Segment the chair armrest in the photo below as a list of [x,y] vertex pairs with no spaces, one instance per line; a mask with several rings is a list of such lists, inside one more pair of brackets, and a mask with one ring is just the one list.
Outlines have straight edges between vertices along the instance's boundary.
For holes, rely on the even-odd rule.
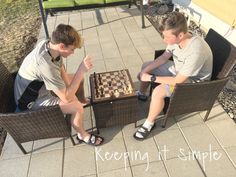
[[35,140],[48,138],[65,137],[69,137],[71,132],[71,128],[66,121],[63,114],[58,104],[54,106],[51,106],[45,107],[41,109],[33,111],[27,111],[16,113],[12,113],[0,114],[0,126],[7,130],[7,131],[13,138],[16,142],[21,143]]
[[177,84],[172,95],[170,99],[169,109],[167,110],[167,114],[170,116],[178,115],[191,112],[207,110],[211,109],[217,97],[229,79],[229,77],[228,77],[217,80],[200,82],[198,83],[187,83]]

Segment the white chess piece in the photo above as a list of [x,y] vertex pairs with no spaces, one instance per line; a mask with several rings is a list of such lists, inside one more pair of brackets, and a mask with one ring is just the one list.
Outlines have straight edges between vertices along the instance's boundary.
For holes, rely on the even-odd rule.
[[132,89],[133,90],[131,85],[129,83],[128,88],[128,92],[131,93],[132,93]]
[[116,98],[119,97],[120,94],[118,90],[115,90],[114,95]]

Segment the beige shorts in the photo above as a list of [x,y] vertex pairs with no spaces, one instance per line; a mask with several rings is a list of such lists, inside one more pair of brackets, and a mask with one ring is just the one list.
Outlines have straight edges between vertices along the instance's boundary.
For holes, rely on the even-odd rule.
[[[174,66],[174,62],[172,61],[168,61],[168,62],[155,69],[150,72],[150,74],[152,74],[156,76],[175,76],[176,74],[175,68]],[[166,91],[167,97],[170,97],[172,94],[174,90],[174,86],[172,86],[168,84],[163,84],[165,85],[165,89]],[[144,68],[153,61],[148,61],[150,62],[146,62],[142,65],[142,69]]]

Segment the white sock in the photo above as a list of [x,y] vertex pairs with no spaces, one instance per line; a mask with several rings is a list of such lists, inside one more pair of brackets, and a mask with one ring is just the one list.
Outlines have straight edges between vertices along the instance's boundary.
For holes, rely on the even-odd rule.
[[148,122],[150,121],[146,120],[143,125],[143,127],[147,128],[148,130],[149,131],[150,131],[154,124],[153,122]]
[[148,5],[148,0],[143,0],[143,5]]
[[82,140],[82,137],[80,133],[77,133],[78,138],[81,140]]

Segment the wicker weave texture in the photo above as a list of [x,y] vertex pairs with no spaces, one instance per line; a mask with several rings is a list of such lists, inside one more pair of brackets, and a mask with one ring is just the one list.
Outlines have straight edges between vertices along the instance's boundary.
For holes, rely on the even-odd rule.
[[234,46],[222,36],[212,29],[209,29],[209,30],[205,39],[212,51],[213,55],[213,67],[212,80],[214,80],[218,78],[223,78],[228,76],[232,70],[236,63],[236,47]]
[[225,78],[220,80],[201,82],[202,83],[188,84],[177,84],[174,91],[173,95],[170,100],[169,108],[167,111],[167,115],[171,117],[171,116],[198,111],[209,110],[211,109],[217,97],[227,82],[229,78]]
[[55,106],[47,107],[46,107],[36,111],[30,111],[18,113],[16,113],[0,114],[0,126],[3,126],[16,142],[20,143],[41,139],[59,137],[69,137],[70,135],[70,127],[68,127],[65,119],[58,105]]
[[138,107],[137,98],[133,97],[129,98],[128,98],[111,102],[107,102],[96,104],[93,105],[93,107],[96,123],[96,127],[99,128],[104,128],[117,125],[124,125],[135,122],[137,121],[138,117],[137,112],[138,114]]

